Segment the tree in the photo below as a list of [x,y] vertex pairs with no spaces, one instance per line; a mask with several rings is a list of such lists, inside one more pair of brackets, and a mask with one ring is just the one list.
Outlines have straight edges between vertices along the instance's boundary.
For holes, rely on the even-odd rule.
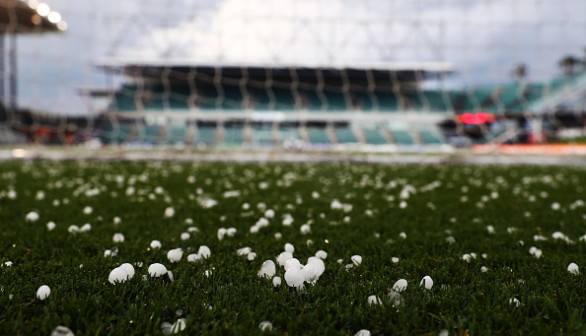
[[565,75],[571,75],[575,74],[577,66],[581,64],[582,64],[582,60],[574,56],[570,55],[565,55],[558,63],[562,70]]
[[516,81],[523,81],[526,79],[528,72],[527,66],[523,63],[519,63],[513,68],[512,72],[513,76],[518,80]]

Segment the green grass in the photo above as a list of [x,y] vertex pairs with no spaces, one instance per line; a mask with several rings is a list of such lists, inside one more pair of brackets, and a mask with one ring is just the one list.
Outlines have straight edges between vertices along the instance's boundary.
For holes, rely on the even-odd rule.
[[[375,334],[436,334],[445,329],[452,335],[555,334],[586,334],[586,288],[583,274],[573,276],[565,270],[571,261],[585,267],[586,244],[578,239],[586,233],[586,209],[581,202],[586,184],[586,170],[578,168],[449,166],[444,167],[325,164],[320,165],[284,164],[254,165],[220,164],[57,162],[0,162],[0,262],[13,261],[13,267],[0,267],[0,335],[49,335],[57,325],[67,326],[77,335],[162,335],[160,324],[186,318],[187,328],[182,334],[248,335],[252,334],[297,335],[305,334],[352,335],[364,328]],[[275,258],[288,241],[296,247],[294,255],[303,263],[321,249],[328,252],[325,272],[316,284],[300,292],[283,284],[275,289],[270,280],[257,277],[262,261]],[[108,282],[109,271],[125,262],[142,263],[133,279],[115,286]],[[386,296],[395,282],[403,277],[409,284],[399,308],[392,307]],[[173,271],[175,281],[148,277],[147,267],[157,261]],[[253,235],[248,230],[263,214],[262,203],[277,213],[268,226]],[[185,256],[196,251],[200,245],[209,245],[213,255],[203,263],[188,263]],[[165,252],[178,246],[186,250],[180,263],[169,263]],[[218,227],[236,227],[236,236],[219,241],[216,236]],[[51,288],[51,295],[44,302],[35,298],[36,289],[44,283]],[[247,245],[258,255],[252,262],[236,254],[236,250]],[[416,190],[401,209],[400,191],[409,184]],[[67,227],[91,223],[92,231],[70,235]],[[572,245],[550,238],[554,231],[561,231],[576,242]],[[334,198],[353,206],[350,212],[330,208]],[[214,208],[202,208],[197,200],[203,196],[219,201]],[[420,280],[428,274],[435,281],[431,291],[419,287]],[[362,255],[362,265],[346,270],[346,265],[354,254]],[[200,230],[183,242],[179,235],[193,225]],[[383,300],[383,306],[368,306],[367,297],[375,294]],[[537,260],[527,252],[532,245],[541,249],[544,255]],[[261,332],[258,326],[261,321],[272,321],[272,332]],[[37,222],[24,221],[30,210],[41,214]],[[162,241],[162,250],[148,249],[153,238]],[[461,257],[474,251],[479,257],[467,264]],[[125,243],[113,243],[112,236],[119,232],[125,235]],[[223,198],[224,191],[240,190],[240,197]],[[311,221],[311,233],[302,236],[300,226]],[[285,213],[295,218],[291,226],[281,225]],[[117,257],[103,257],[104,250],[118,248]],[[176,212],[173,218],[164,218],[165,208],[172,206]],[[522,303],[518,308],[508,303],[513,296]],[[45,224],[53,220],[58,226],[49,232]],[[547,237],[548,241],[533,241],[537,234]],[[9,189],[18,192],[15,200],[8,197]],[[457,242],[450,245],[445,239],[451,234]],[[82,213],[85,206],[94,208],[90,215]],[[495,227],[495,234],[487,233],[487,224]],[[100,190],[96,196],[87,195],[87,190]],[[112,223],[116,215],[123,220],[119,225]],[[44,192],[45,199],[37,199],[38,190]],[[559,203],[560,210],[552,210],[552,203]],[[204,270],[213,270],[210,277],[204,276]],[[490,271],[482,273],[480,267],[485,265]],[[395,265],[390,258],[401,258]],[[282,267],[276,274],[283,277]]]

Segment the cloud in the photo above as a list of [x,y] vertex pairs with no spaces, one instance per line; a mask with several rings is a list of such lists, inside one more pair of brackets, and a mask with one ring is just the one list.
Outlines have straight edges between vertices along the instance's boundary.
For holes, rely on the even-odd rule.
[[148,0],[113,0],[91,1],[53,0],[51,6],[61,11],[70,28],[65,34],[21,38],[19,44],[20,103],[24,105],[58,113],[85,114],[88,108],[76,92],[78,87],[112,86],[119,82],[95,67],[96,60],[107,58],[165,61],[180,59],[195,62],[317,65],[401,61],[445,61],[453,63],[463,83],[474,84],[509,80],[511,67],[520,62],[527,63],[531,80],[545,80],[558,73],[557,62],[565,54],[581,54],[586,44],[586,2],[579,0],[552,1],[536,0],[366,0],[362,1],[340,0],[180,0],[170,1]]

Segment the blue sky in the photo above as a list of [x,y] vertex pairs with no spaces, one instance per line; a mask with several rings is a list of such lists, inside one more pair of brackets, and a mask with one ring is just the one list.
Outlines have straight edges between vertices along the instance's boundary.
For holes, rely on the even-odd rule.
[[464,84],[477,84],[511,80],[510,69],[520,61],[528,64],[530,80],[546,80],[560,72],[556,63],[563,55],[570,54],[581,56],[586,46],[586,0],[366,0],[362,1],[338,0],[108,0],[95,1],[47,0],[52,9],[59,11],[68,23],[69,30],[62,34],[19,37],[19,105],[56,113],[82,115],[100,112],[88,110],[88,104],[76,93],[79,88],[116,86],[119,80],[95,67],[100,61],[118,59],[165,61],[175,60],[299,64],[444,61],[453,63],[458,72],[457,81]]

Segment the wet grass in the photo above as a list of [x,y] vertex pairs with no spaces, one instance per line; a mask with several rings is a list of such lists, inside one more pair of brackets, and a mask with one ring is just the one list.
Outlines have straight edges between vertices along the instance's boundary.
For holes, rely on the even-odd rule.
[[[186,318],[186,334],[248,335],[261,333],[259,323],[270,320],[274,328],[266,335],[332,334],[352,335],[362,328],[376,334],[437,334],[444,329],[452,335],[477,334],[583,334],[586,302],[584,275],[571,275],[565,268],[573,261],[583,268],[586,244],[578,239],[586,233],[586,209],[583,202],[586,170],[575,168],[446,166],[400,166],[325,164],[317,165],[289,164],[251,165],[219,164],[32,162],[5,162],[0,164],[0,263],[11,261],[12,267],[0,267],[0,335],[49,335],[57,325],[67,326],[77,335],[115,334],[120,335],[162,334],[161,323]],[[276,258],[287,241],[295,246],[295,256],[303,263],[319,249],[327,251],[326,271],[316,284],[298,292],[284,284],[275,288],[270,280],[256,276],[263,261]],[[112,286],[108,281],[108,272],[126,261],[135,265],[136,276],[128,282]],[[397,308],[386,297],[395,282],[403,277],[409,284]],[[148,278],[147,267],[157,261],[172,271],[176,280]],[[185,258],[202,244],[211,247],[212,256],[202,263],[188,263]],[[249,230],[264,214],[266,208],[275,210],[269,226],[252,235]],[[165,252],[178,246],[186,250],[180,263],[169,263]],[[249,245],[258,256],[252,261],[236,254],[236,250]],[[217,229],[236,227],[236,236],[218,241]],[[34,294],[42,284],[51,287],[51,296],[42,302]],[[70,225],[92,224],[89,233],[69,234]],[[428,274],[435,282],[431,291],[419,287],[420,280]],[[368,306],[367,297],[375,294],[383,300],[383,306]],[[552,239],[555,230],[565,233],[574,244]],[[363,257],[362,265],[347,269],[352,254]],[[351,206],[351,210],[331,209],[334,199]],[[191,227],[200,229],[184,242],[179,236]],[[24,217],[33,210],[41,216],[37,222],[27,222]],[[544,251],[539,260],[528,253],[532,245]],[[153,238],[162,241],[161,251],[148,248]],[[291,227],[281,224],[285,213],[295,218]],[[303,236],[298,228],[310,222],[312,232]],[[125,243],[112,242],[115,232],[125,234]],[[205,198],[218,201],[211,209],[202,205]],[[474,252],[478,257],[466,263],[461,256]],[[116,257],[103,257],[105,249],[117,250]],[[167,207],[173,207],[175,215],[169,219],[164,216]],[[224,192],[238,190],[239,196],[224,198]],[[58,224],[53,231],[46,230],[49,220]],[[548,241],[534,241],[535,234],[547,237]],[[519,299],[521,306],[508,304],[511,298]],[[92,207],[92,214],[83,214],[84,207]],[[494,226],[495,234],[488,234],[487,225]],[[448,235],[456,240],[452,245],[445,241]]]

